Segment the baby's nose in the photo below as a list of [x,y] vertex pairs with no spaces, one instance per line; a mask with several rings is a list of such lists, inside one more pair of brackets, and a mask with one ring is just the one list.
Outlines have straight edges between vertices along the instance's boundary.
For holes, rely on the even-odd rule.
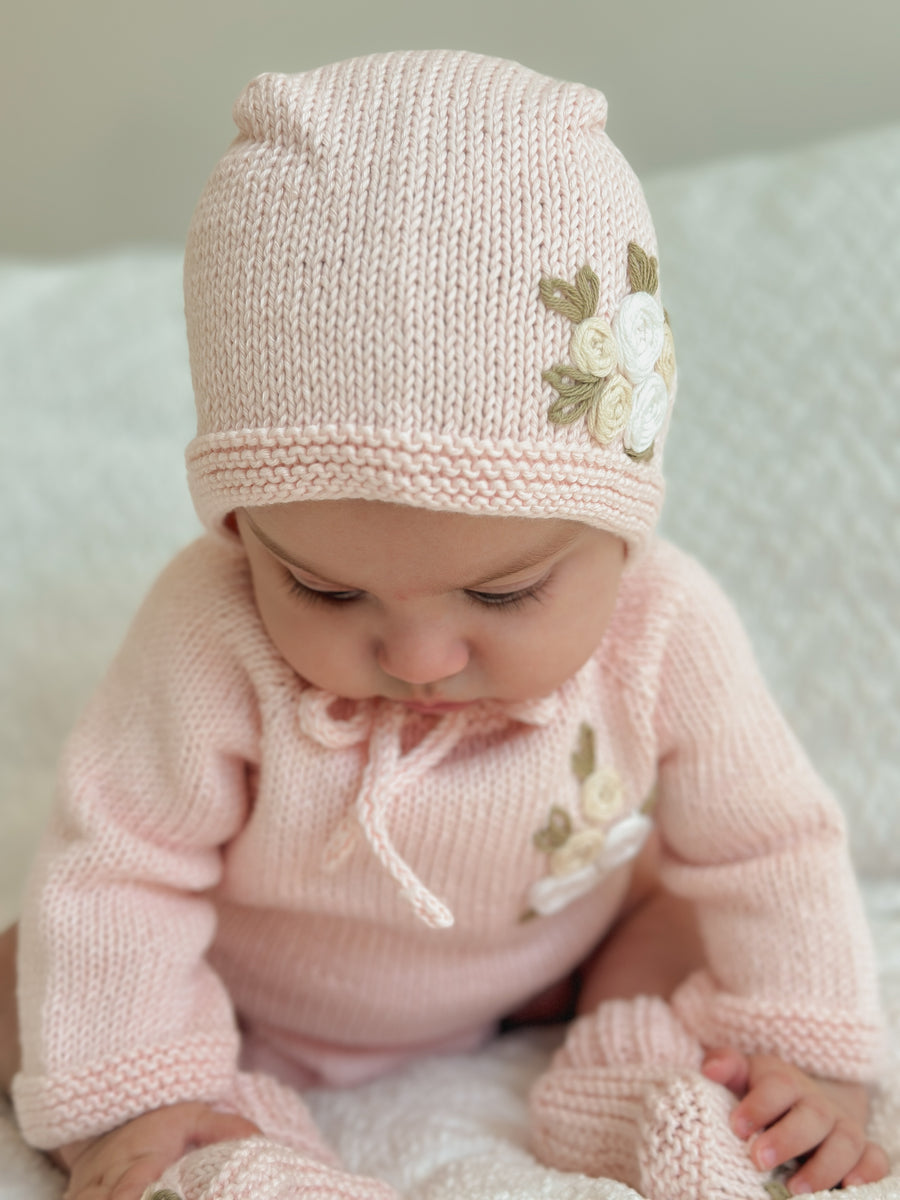
[[413,685],[436,683],[460,673],[468,663],[469,651],[465,641],[453,631],[438,627],[421,626],[399,628],[385,635],[378,646],[376,657],[381,669],[397,680]]

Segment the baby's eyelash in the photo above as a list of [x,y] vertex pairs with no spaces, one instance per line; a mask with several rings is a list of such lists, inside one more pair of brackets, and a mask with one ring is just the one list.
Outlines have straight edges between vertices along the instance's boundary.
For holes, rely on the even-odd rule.
[[319,590],[306,586],[289,571],[286,571],[286,580],[288,588],[291,594],[309,602],[322,603],[338,606],[348,604],[359,598],[363,594],[357,591],[329,591]]
[[505,593],[490,593],[466,590],[465,595],[473,602],[486,607],[493,608],[514,609],[522,606],[532,599],[539,599],[547,581],[546,577],[537,583],[513,592]]
[[[465,590],[464,595],[473,603],[483,607],[508,610],[519,608],[532,599],[539,599],[549,576],[532,585],[509,593],[493,593],[474,590]],[[291,594],[307,602],[320,603],[336,606],[347,605],[359,599],[364,593],[355,590],[337,591],[318,590],[305,585],[290,572],[286,571],[286,583]]]

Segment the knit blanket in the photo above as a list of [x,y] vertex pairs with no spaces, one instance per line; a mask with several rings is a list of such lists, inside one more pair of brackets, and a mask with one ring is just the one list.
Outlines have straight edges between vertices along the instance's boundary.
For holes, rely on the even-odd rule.
[[[897,734],[900,693],[900,553],[900,358],[900,126],[788,153],[696,167],[651,180],[647,189],[660,236],[662,288],[676,338],[680,379],[676,415],[666,452],[669,493],[664,529],[719,576],[744,617],[771,687],[818,766],[842,799],[877,941],[891,1040],[874,1106],[873,1133],[891,1154],[895,1177],[859,1190],[860,1200],[900,1197],[900,765]],[[182,327],[179,252],[122,253],[66,264],[0,263],[0,470],[4,517],[0,566],[0,922],[14,918],[26,867],[50,802],[59,744],[113,651],[150,580],[174,550],[198,531],[183,482],[182,448],[191,434],[192,403]],[[546,1170],[528,1153],[525,1094],[552,1050],[547,1034],[525,1033],[499,1040],[477,1055],[426,1060],[357,1090],[312,1095],[311,1103],[324,1130],[350,1169],[387,1178],[408,1200],[604,1200],[635,1195],[620,1184]],[[59,1200],[62,1178],[19,1140],[8,1109],[0,1104],[0,1200]]]

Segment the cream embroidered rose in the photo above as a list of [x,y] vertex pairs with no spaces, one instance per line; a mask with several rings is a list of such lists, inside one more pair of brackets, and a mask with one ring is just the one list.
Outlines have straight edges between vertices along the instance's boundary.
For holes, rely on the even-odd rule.
[[664,342],[665,318],[662,307],[658,300],[647,292],[637,291],[624,297],[613,319],[612,327],[619,347],[621,363],[625,373],[632,383],[637,383],[647,377],[653,371],[662,351]]
[[625,428],[631,415],[632,399],[632,385],[621,374],[616,374],[607,379],[594,403],[587,411],[586,422],[588,430],[592,437],[601,444],[606,445],[615,439]]
[[575,327],[570,342],[570,356],[574,365],[583,371],[598,378],[604,378],[616,369],[618,361],[618,348],[610,325],[600,317],[591,317],[582,321]]
[[581,806],[584,818],[594,824],[602,825],[607,823],[617,816],[624,803],[624,791],[621,778],[615,768],[607,767],[596,770],[583,781],[581,788]]
[[665,421],[668,405],[668,392],[662,376],[654,372],[636,385],[633,391],[631,413],[625,434],[624,443],[627,451],[638,456],[650,450]]
[[550,856],[550,870],[553,875],[567,875],[579,870],[584,866],[596,860],[602,849],[605,835],[598,829],[585,829],[572,834],[562,846],[554,850]]

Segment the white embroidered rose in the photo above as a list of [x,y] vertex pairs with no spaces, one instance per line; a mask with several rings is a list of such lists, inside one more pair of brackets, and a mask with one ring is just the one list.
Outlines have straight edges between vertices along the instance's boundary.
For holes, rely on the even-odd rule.
[[658,300],[647,292],[639,291],[625,296],[614,318],[612,327],[619,347],[620,361],[626,375],[635,384],[647,377],[654,369],[663,348],[666,324],[663,309]]
[[664,341],[656,369],[664,379],[667,389],[671,392],[675,381],[676,365],[673,337],[670,326],[666,322],[664,332]]
[[589,865],[579,871],[565,876],[547,876],[537,881],[529,890],[528,898],[531,911],[542,916],[548,916],[562,910],[575,900],[592,890],[597,884],[600,878],[594,866]]
[[653,823],[650,817],[640,811],[629,814],[611,828],[606,837],[602,856],[597,861],[596,865],[604,872],[611,871],[634,858],[639,854],[652,830]]
[[552,913],[557,912],[569,906],[573,900],[590,892],[601,881],[593,866],[584,866],[581,871],[576,871],[574,875],[548,875],[534,883],[528,894],[528,905],[541,917],[550,917]]
[[624,443],[627,450],[635,454],[642,454],[651,448],[664,423],[668,407],[668,392],[662,376],[654,372],[635,386],[633,393],[631,413],[625,434]]
[[574,329],[570,342],[570,356],[575,366],[591,375],[603,378],[615,370],[618,362],[618,348],[611,328],[607,322],[598,317],[591,317],[580,322]]
[[630,418],[632,403],[632,385],[618,372],[606,381],[599,396],[587,411],[586,420],[588,431],[593,439],[602,445],[607,445],[615,439],[626,426]]

